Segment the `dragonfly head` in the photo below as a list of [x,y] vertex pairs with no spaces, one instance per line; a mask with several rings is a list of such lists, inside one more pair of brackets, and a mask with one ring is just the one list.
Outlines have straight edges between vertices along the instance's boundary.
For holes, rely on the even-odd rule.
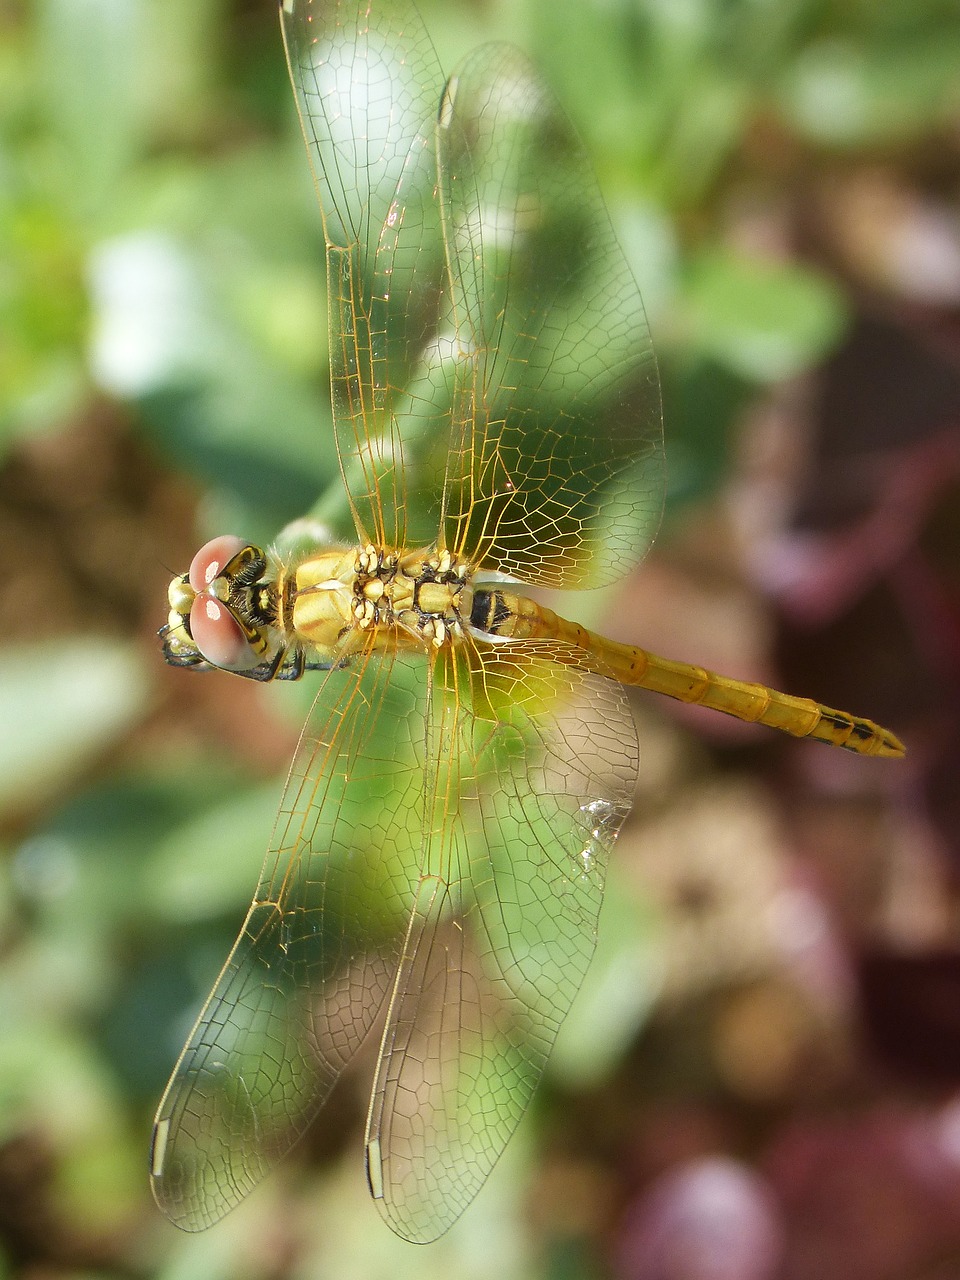
[[195,555],[188,572],[173,579],[168,590],[169,614],[167,624],[161,629],[164,657],[170,664],[204,670],[214,667],[262,679],[271,677],[285,649],[277,627],[278,601],[276,584],[267,580],[268,560],[262,549],[229,534],[209,541]]

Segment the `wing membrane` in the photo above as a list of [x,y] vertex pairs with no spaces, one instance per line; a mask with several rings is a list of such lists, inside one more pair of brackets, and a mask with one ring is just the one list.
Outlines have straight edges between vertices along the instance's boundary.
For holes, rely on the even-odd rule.
[[398,546],[442,541],[465,556],[524,580],[552,586],[594,586],[614,579],[642,554],[658,523],[662,502],[662,442],[656,369],[639,293],[614,234],[586,154],[558,104],[523,55],[507,46],[487,45],[468,58],[444,89],[439,64],[415,7],[406,0],[368,5],[351,0],[285,0],[283,24],[289,64],[322,207],[327,243],[333,407],[341,465],[360,537]]
[[[432,429],[438,412],[428,378],[413,401],[402,394],[435,338],[443,261],[435,188],[434,125],[443,79],[431,42],[412,4],[366,4],[351,0],[283,0],[281,19],[289,68],[322,209],[327,251],[332,396],[337,444],[354,518],[362,539],[398,546],[406,542],[408,520],[403,451]],[[406,403],[398,422],[398,400]]]
[[619,686],[565,664],[577,656],[569,646],[504,645],[482,651],[469,646],[437,659],[428,730],[433,747],[425,793],[430,835],[384,1032],[368,1123],[367,1156],[371,1188],[390,1227],[409,1240],[426,1243],[445,1231],[475,1196],[526,1109],[559,1029],[592,957],[607,854],[631,799],[637,764],[635,728]]
[[182,1053],[156,1115],[152,1185],[160,1207],[176,1224],[190,1230],[208,1227],[242,1199],[301,1136],[372,1026],[392,985],[422,862],[424,719],[424,666],[377,654],[327,676],[294,758],[263,875],[241,933]]
[[657,375],[640,295],[615,236],[585,150],[558,104],[523,54],[509,46],[489,45],[471,55],[450,80],[438,128],[439,171],[455,328],[460,342],[445,505],[447,543],[471,558],[526,581],[553,586],[595,586],[617,577],[641,554],[659,522],[662,500],[662,436]]

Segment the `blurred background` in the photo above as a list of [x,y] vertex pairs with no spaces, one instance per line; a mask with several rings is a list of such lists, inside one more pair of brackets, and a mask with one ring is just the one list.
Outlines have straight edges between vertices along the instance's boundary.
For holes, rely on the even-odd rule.
[[636,805],[611,871],[598,955],[533,1108],[475,1205],[447,1238],[426,1249],[401,1243],[382,1225],[364,1189],[361,1143],[369,1064],[347,1078],[306,1142],[243,1208],[206,1235],[185,1237],[160,1218],[146,1187],[151,1114],[197,1008],[227,953],[253,888],[310,689],[273,690],[164,668],[157,645],[168,581],[207,536],[228,530],[263,541],[310,506],[334,474],[328,400],[321,226],[293,108],[272,0],[0,0],[0,1126],[0,1277],[543,1277],[556,1280],[957,1280],[960,1266],[960,7],[942,0],[421,0],[444,67],[488,37],[515,40],[540,63],[584,136],[619,235],[644,294],[661,366],[670,489],[664,527],[650,557],[588,613],[615,638],[807,695],[890,725],[909,745],[904,763],[867,761],[637,694],[642,758]]

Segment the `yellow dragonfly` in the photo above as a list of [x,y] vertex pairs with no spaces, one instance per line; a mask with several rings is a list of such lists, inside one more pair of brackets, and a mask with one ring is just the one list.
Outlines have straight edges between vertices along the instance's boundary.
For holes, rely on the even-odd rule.
[[593,953],[607,857],[630,803],[638,765],[637,735],[621,684],[635,685],[869,755],[901,756],[901,742],[873,722],[607,640],[537,604],[522,587],[593,588],[621,577],[654,536],[662,505],[662,442],[657,375],[641,302],[581,144],[530,63],[510,46],[481,47],[446,81],[412,0],[282,0],[280,25],[322,211],[326,245],[333,422],[353,542],[340,544],[310,519],[297,523],[269,553],[232,536],[213,540],[172,584],[164,654],[174,664],[268,680],[326,671],[292,764],[263,873],[241,932],[182,1052],[155,1118],[151,1179],[158,1205],[181,1228],[204,1229],[237,1204],[304,1133],[366,1037],[381,1028],[364,1145],[370,1191],[387,1222],[404,1239],[426,1243],[444,1232],[473,1199],[523,1115]]

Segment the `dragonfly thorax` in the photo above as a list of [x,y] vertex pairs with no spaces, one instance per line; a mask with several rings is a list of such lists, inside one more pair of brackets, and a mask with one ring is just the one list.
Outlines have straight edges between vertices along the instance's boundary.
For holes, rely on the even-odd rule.
[[470,617],[473,593],[470,584],[470,567],[447,552],[430,549],[408,552],[369,545],[356,551],[322,551],[303,560],[296,569],[290,624],[298,640],[323,652],[341,652],[364,646],[372,630],[380,647],[442,646],[463,639],[463,622]]

